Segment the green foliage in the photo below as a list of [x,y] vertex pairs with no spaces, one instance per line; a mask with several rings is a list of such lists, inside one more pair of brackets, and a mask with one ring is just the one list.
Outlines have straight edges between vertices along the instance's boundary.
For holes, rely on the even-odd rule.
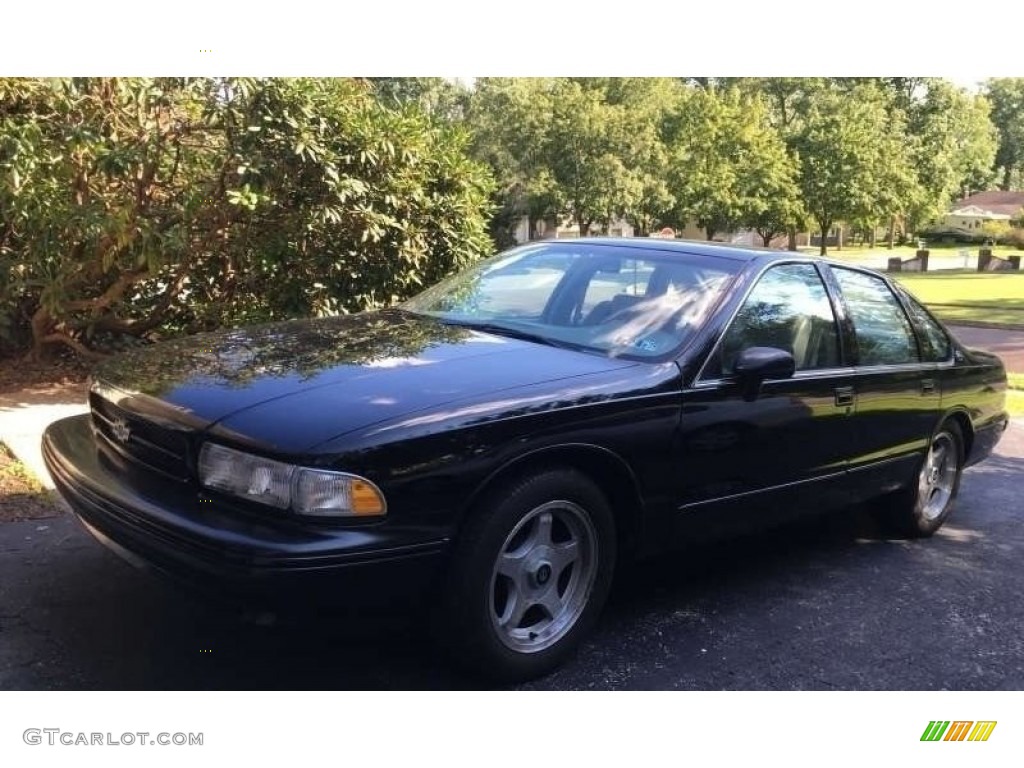
[[804,204],[818,226],[822,236],[821,252],[826,254],[825,238],[833,225],[841,221],[858,221],[877,222],[887,214],[896,214],[904,210],[914,192],[914,179],[905,149],[902,113],[888,106],[881,92],[872,85],[856,85],[849,91],[834,87],[820,92],[804,104],[802,122],[794,137],[794,147],[801,160],[800,182]]
[[983,97],[972,96],[943,80],[929,79],[926,83],[927,91],[923,98],[910,103],[907,133],[912,140],[911,155],[919,186],[919,193],[910,210],[910,229],[934,219],[947,209],[950,201],[970,191],[986,188],[992,176],[997,134],[989,118],[989,104]]
[[461,83],[448,79],[437,77],[405,77],[403,78],[368,78],[373,94],[384,107],[391,108],[414,106],[437,120],[444,122],[457,122],[464,118],[470,95],[469,90]]
[[607,225],[614,217],[627,216],[644,232],[673,204],[663,172],[664,149],[660,139],[661,124],[680,85],[665,79],[633,78],[544,78],[534,79],[484,78],[478,81],[470,105],[468,121],[474,135],[474,154],[494,169],[511,219],[527,215],[532,221],[550,216],[569,218],[578,224],[584,234],[594,225]]
[[1018,186],[1024,183],[1024,78],[997,78],[989,80],[986,84],[986,94],[992,108],[991,119],[998,131],[999,140],[995,163],[1000,173],[1003,189],[1012,189],[1015,182]]
[[471,88],[441,77],[351,79],[0,79],[0,351],[64,342],[81,351],[130,345],[142,337],[299,316],[339,314],[391,304],[512,239],[523,220],[574,221],[585,235],[624,217],[641,233],[698,223],[708,236],[740,229],[755,230],[766,245],[778,234],[844,225],[873,240],[879,228],[914,230],[946,210],[952,198],[987,187],[998,171],[1005,187],[1024,180],[1024,79],[991,79],[985,96],[973,96],[938,78],[480,78]]
[[690,92],[680,101],[669,140],[671,155],[671,187],[676,193],[678,221],[694,218],[710,240],[716,232],[732,230],[742,225],[756,228],[767,243],[774,235],[796,225],[802,216],[796,181],[796,167],[780,136],[769,124],[768,111],[761,98],[743,95],[739,90],[700,89]]
[[47,343],[66,343],[83,352],[112,336],[191,330],[300,315],[330,315],[393,303],[491,250],[486,228],[492,182],[488,170],[468,158],[468,136],[460,128],[430,118],[417,105],[384,106],[361,81],[326,79],[134,79],[0,80],[0,275],[0,314],[25,337],[30,327],[35,354]]
[[990,240],[997,245],[1005,241],[1012,234],[1012,228],[1008,222],[999,220],[989,220],[982,223],[981,232],[985,238]]

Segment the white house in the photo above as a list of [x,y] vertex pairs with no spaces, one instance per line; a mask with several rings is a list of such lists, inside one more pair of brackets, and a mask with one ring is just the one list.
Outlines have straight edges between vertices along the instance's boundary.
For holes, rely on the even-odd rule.
[[977,193],[955,203],[942,219],[943,227],[968,231],[981,229],[985,222],[994,221],[1009,222],[1021,215],[1024,210],[1024,191],[991,190]]
[[956,208],[946,213],[942,223],[945,228],[964,230],[980,230],[984,223],[991,221],[1004,221],[1009,222],[1012,217],[1004,213],[988,210],[976,205],[970,205],[960,208]]

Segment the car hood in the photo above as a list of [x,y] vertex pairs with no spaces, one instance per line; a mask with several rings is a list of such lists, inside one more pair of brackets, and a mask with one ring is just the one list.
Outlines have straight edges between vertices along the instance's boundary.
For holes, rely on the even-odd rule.
[[210,430],[240,443],[279,453],[299,453],[351,431],[464,399],[524,386],[629,367],[635,363],[485,333],[394,310],[341,317],[292,321],[193,336],[134,350],[102,364],[95,373],[96,386],[126,409],[157,420]]

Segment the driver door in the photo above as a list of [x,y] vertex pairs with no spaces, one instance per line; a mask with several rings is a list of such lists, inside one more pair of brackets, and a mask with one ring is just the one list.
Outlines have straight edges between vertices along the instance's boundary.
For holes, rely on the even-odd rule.
[[[769,267],[753,287],[713,351],[691,389],[685,392],[680,424],[678,527],[689,538],[732,534],[742,528],[771,524],[841,503],[851,439],[851,414],[854,406],[853,371],[843,365],[839,331],[830,297],[814,263],[789,263]],[[773,347],[792,353],[797,369],[791,378],[764,381],[754,400],[746,396],[731,373],[738,354],[749,347]]]

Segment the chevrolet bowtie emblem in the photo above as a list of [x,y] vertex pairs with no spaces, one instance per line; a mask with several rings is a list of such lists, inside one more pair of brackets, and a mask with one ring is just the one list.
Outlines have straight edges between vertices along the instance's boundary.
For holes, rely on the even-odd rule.
[[111,428],[115,437],[123,443],[127,443],[131,434],[131,430],[125,419],[117,418],[111,423]]

